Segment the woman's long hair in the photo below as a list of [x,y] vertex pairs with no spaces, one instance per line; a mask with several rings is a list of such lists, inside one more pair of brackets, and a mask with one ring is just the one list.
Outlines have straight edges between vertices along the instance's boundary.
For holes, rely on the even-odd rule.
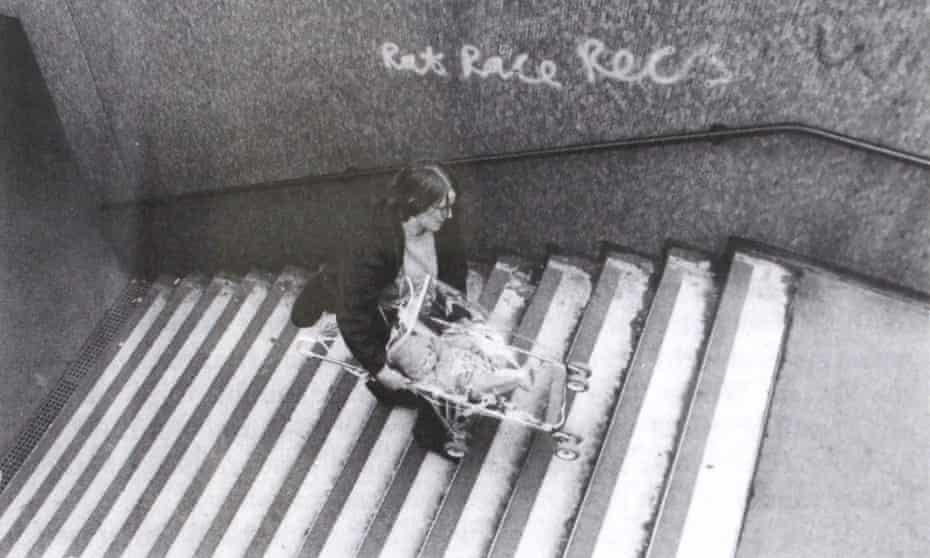
[[454,183],[451,177],[443,167],[435,163],[413,165],[406,167],[400,171],[392,178],[385,196],[382,200],[383,205],[401,222],[426,210],[432,205],[443,199],[454,187]]

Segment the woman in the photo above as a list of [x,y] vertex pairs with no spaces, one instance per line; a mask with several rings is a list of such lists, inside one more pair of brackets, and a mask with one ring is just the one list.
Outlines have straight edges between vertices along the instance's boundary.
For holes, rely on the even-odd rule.
[[[336,313],[341,336],[357,361],[373,375],[367,386],[380,400],[392,404],[416,406],[421,410],[414,433],[418,442],[429,449],[441,452],[446,432],[429,405],[404,389],[408,378],[387,364],[386,348],[391,330],[382,311],[399,297],[404,275],[416,278],[428,274],[464,292],[466,287],[467,267],[461,236],[452,209],[457,196],[453,181],[445,169],[433,163],[405,168],[395,175],[385,195],[375,207],[370,221],[357,227],[348,255],[343,261],[340,277],[341,302]],[[307,305],[298,300],[293,321],[299,326],[310,325],[309,320],[296,314]]]

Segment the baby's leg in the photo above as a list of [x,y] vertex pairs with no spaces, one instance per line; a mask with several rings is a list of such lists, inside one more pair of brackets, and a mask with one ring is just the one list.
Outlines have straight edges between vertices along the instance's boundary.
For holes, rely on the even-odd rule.
[[522,367],[517,369],[511,368],[501,369],[489,374],[484,374],[473,376],[470,386],[474,392],[485,393],[502,394],[510,392],[517,388],[521,388],[527,390],[531,388],[532,384],[532,377],[530,371],[526,368]]

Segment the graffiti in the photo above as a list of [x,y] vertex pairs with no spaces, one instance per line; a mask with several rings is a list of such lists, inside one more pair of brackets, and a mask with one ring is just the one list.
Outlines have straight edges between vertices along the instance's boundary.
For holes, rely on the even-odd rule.
[[[673,72],[663,74],[658,67],[675,53],[677,48],[669,46],[658,48],[645,57],[645,61],[638,69],[635,55],[627,49],[621,48],[612,53],[605,47],[604,43],[596,39],[587,39],[579,45],[576,52],[580,59],[588,82],[593,84],[597,82],[599,76],[611,80],[629,83],[637,83],[647,79],[661,85],[671,85],[684,80],[698,61],[703,60],[718,71],[718,76],[704,81],[707,87],[730,83],[732,74],[717,56],[717,47],[713,46],[698,49],[689,54],[681,65]],[[609,57],[609,67],[602,64]]]
[[[579,72],[587,83],[596,84],[602,81],[633,84],[650,81],[658,85],[669,86],[687,80],[699,66],[709,69],[711,74],[703,83],[707,88],[730,83],[734,76],[720,57],[716,46],[706,46],[693,49],[676,65],[674,56],[678,51],[675,47],[667,46],[656,49],[644,56],[641,65],[630,50],[621,47],[612,52],[598,39],[588,38],[581,41],[574,50],[574,58],[579,64]],[[478,47],[467,43],[460,48],[457,62],[460,70],[456,73],[446,68],[444,53],[436,51],[430,46],[418,52],[402,52],[400,47],[392,42],[384,42],[380,48],[382,63],[388,70],[413,73],[422,76],[429,74],[450,78],[455,74],[463,80],[476,79],[496,79],[561,89],[564,83],[556,78],[560,68],[552,58],[534,57],[525,52],[513,55],[510,46],[499,55],[484,56]]]
[[865,48],[865,44],[861,42],[856,43],[852,45],[844,52],[835,45],[827,45],[827,30],[823,24],[817,24],[815,34],[816,51],[818,58],[822,64],[828,67],[835,67],[843,64],[851,58],[862,52]]
[[442,62],[444,54],[434,52],[431,46],[416,54],[410,53],[401,55],[398,60],[397,56],[401,48],[394,43],[388,42],[381,45],[381,53],[383,64],[390,69],[404,71],[410,71],[422,76],[431,72],[445,77],[448,73]]
[[524,67],[529,55],[522,53],[509,62],[504,62],[501,56],[491,56],[484,60],[479,67],[476,63],[481,60],[481,52],[476,46],[466,45],[461,48],[460,57],[462,68],[462,78],[469,78],[472,74],[485,78],[493,75],[505,80],[509,80],[515,77],[521,81],[532,85],[545,84],[555,88],[561,88],[562,84],[554,79],[557,72],[557,65],[551,60],[542,60],[537,67],[535,73],[527,76]]
[[828,69],[840,68],[847,64],[857,69],[872,82],[886,80],[894,71],[907,72],[920,61],[920,51],[911,48],[911,39],[906,36],[890,41],[884,36],[879,37],[868,31],[848,26],[840,26],[830,18],[814,23],[812,34],[812,50],[820,64]]

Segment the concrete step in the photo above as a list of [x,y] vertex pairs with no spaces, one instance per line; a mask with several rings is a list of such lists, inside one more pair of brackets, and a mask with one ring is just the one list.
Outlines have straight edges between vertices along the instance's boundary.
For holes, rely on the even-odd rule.
[[555,445],[551,436],[537,435],[519,478],[505,517],[497,533],[492,556],[530,556],[534,557],[561,556],[570,534],[603,442],[604,435],[633,356],[643,321],[651,303],[653,292],[652,282],[654,267],[651,262],[629,254],[614,253],[607,256],[602,266],[596,288],[575,336],[567,361],[591,371],[587,390],[570,396],[564,431],[580,437],[581,441],[577,448],[579,459],[569,461],[554,457]]
[[222,499],[222,494],[238,476],[246,456],[239,452],[251,444],[246,434],[238,435],[257,408],[257,403],[297,331],[289,322],[291,308],[305,280],[304,274],[298,270],[288,270],[281,274],[243,335],[234,353],[197,407],[171,451],[170,459],[164,463],[169,467],[156,473],[161,487],[151,504],[139,513],[142,517],[131,538],[123,547],[127,555],[166,554],[170,555],[195,553],[210,523],[219,510],[208,503],[214,498]]
[[[591,261],[551,256],[536,283],[533,266],[519,258],[501,257],[483,280],[477,301],[490,310],[491,325],[510,334],[512,343],[591,370],[588,389],[567,398],[564,431],[581,437],[577,461],[558,459],[552,436],[513,423],[481,418],[471,433],[469,453],[458,463],[420,449],[411,438],[417,411],[378,404],[363,383],[334,364],[309,359],[298,350],[299,330],[289,323],[290,310],[307,277],[300,269],[288,269],[275,279],[257,272],[242,279],[190,277],[171,286],[156,282],[106,367],[80,392],[0,500],[0,552],[12,556],[452,556],[459,557],[639,555],[653,539],[657,553],[681,539],[702,550],[710,544],[694,533],[715,529],[718,537],[730,536],[738,508],[730,505],[728,529],[699,523],[689,508],[707,500],[682,496],[721,491],[732,499],[747,487],[745,455],[758,450],[758,440],[733,427],[735,416],[760,434],[765,412],[746,412],[736,401],[765,401],[765,371],[773,367],[771,340],[777,337],[787,298],[783,269],[754,257],[737,255],[701,369],[717,295],[708,260],[692,253],[673,249],[658,282],[653,263],[630,254],[610,253],[600,267],[596,288],[592,288]],[[731,372],[722,369],[730,355],[746,370],[748,356],[764,355],[762,364],[751,362],[760,382],[725,381]],[[547,380],[520,396],[527,407],[558,409]],[[349,361],[349,349],[338,339],[327,356]],[[564,381],[557,369],[542,364],[536,378]],[[743,484],[706,475],[710,464]],[[720,458],[724,455],[743,455],[738,467]],[[738,439],[747,447],[729,448],[728,439]]]
[[652,526],[659,511],[667,476],[674,462],[682,428],[689,406],[716,303],[716,289],[708,258],[675,248],[669,253],[628,374],[612,417],[605,441],[566,555],[573,557],[586,557],[594,555],[640,556],[648,546]]
[[[59,504],[54,516],[45,527],[43,535],[31,550],[31,555],[62,556],[73,554],[67,550],[74,544],[81,545],[76,539],[88,516],[101,504],[106,507],[110,496],[120,490],[129,472],[145,451],[145,437],[162,426],[155,419],[163,401],[179,382],[185,380],[184,373],[193,357],[212,327],[217,317],[229,302],[231,288],[229,281],[217,278],[202,292],[169,346],[165,349],[124,411],[100,452],[94,458],[71,490],[67,499]],[[203,282],[189,277],[186,282],[197,284]],[[185,300],[194,297],[193,291]]]
[[735,555],[750,493],[776,375],[789,322],[789,311],[794,276],[788,269],[764,258],[737,252],[733,257],[679,449],[661,510],[657,518],[649,552],[650,557],[679,556],[721,557]]
[[[489,551],[516,486],[516,482],[533,442],[534,431],[515,423],[501,422],[487,425],[481,447],[476,443],[460,464],[422,551],[423,556],[485,556]],[[587,273],[569,261],[554,256],[549,261],[530,304],[517,332],[516,344],[532,341],[536,350],[547,352],[551,358],[562,359],[566,356],[575,330],[591,295],[591,280]],[[549,404],[549,382],[542,381],[528,393],[519,393],[528,408]],[[543,366],[536,372],[548,375],[552,372]]]
[[930,477],[927,473],[930,458],[930,299],[828,270],[804,260],[793,259],[781,252],[777,259],[800,273],[790,307],[790,322],[751,492],[752,496],[740,536],[737,558],[848,556],[930,556]]
[[[32,450],[19,467],[15,478],[5,480],[10,483],[0,497],[0,536],[5,536],[24,508],[35,495],[45,478],[68,451],[68,445],[88,420],[94,405],[102,398],[128,361],[132,360],[141,343],[151,332],[168,301],[171,288],[171,279],[159,278],[144,294],[130,301],[132,308],[124,326],[106,348],[102,349],[81,378],[68,378],[72,381],[88,378],[81,389],[69,389],[74,395],[66,402],[57,401],[58,405],[43,405],[43,409],[49,406],[56,416],[42,417],[46,419],[45,431],[38,443],[31,442]],[[26,432],[20,438],[26,437],[32,433]]]
[[[393,481],[367,530],[359,530],[365,535],[364,540],[353,540],[351,545],[346,545],[337,535],[351,530],[349,526],[339,528],[323,549],[323,555],[337,556],[340,549],[357,549],[356,556],[416,556],[427,540],[432,525],[438,516],[449,490],[461,467],[439,456],[424,451],[410,442],[412,435],[406,430],[407,450],[395,473]],[[532,266],[519,258],[500,258],[492,270],[477,301],[485,308],[491,309],[490,322],[498,329],[505,332],[515,330],[527,308],[536,288],[531,279]],[[491,434],[486,422],[478,423],[472,442],[471,453],[481,452]],[[352,522],[352,518],[346,515],[342,522]]]
[[241,354],[241,338],[267,296],[271,286],[269,279],[257,274],[250,274],[237,287],[226,286],[219,299],[229,299],[208,335],[187,367],[182,378],[162,405],[150,431],[143,435],[144,442],[139,444],[138,453],[127,460],[126,469],[119,476],[125,479],[122,489],[112,490],[88,521],[71,550],[89,556],[103,556],[109,548],[111,554],[118,554],[135,534],[158,494],[163,490],[169,474],[191,441],[196,428],[193,416],[203,400],[225,383],[223,377],[227,375]]
[[[338,494],[333,500],[339,500],[341,505],[331,506],[330,517],[322,517],[304,544],[303,554],[338,557],[355,555],[363,544],[368,530],[377,517],[380,505],[386,497],[403,465],[413,439],[412,432],[417,416],[416,409],[396,408],[390,410],[379,435],[352,485],[351,492],[341,499]],[[468,298],[477,304],[485,285],[490,280],[489,292],[496,289],[495,285],[505,286],[513,274],[502,267],[485,269],[470,263],[469,272]],[[497,302],[486,297],[485,301],[492,309]]]
[[169,295],[157,296],[140,323],[73,415],[38,468],[34,470],[11,504],[0,517],[0,547],[4,556],[23,556],[41,554],[31,550],[33,545],[45,543],[48,535],[47,529],[61,504],[82,492],[78,482],[86,479],[85,470],[94,468],[107,453],[126,423],[125,419],[144,396],[143,385],[151,386],[146,380],[151,372],[163,371],[162,356],[169,348],[176,349],[175,337],[192,311],[202,293],[202,285],[197,281],[184,281]]
[[45,436],[55,419],[63,413],[73,394],[78,400],[82,393],[79,389],[85,382],[85,377],[97,377],[119,349],[120,342],[128,337],[151,303],[157,291],[168,288],[169,281],[165,278],[154,284],[138,279],[132,279],[106,312],[85,341],[75,358],[69,361],[66,369],[32,418],[24,427],[0,461],[0,493],[21,469],[32,470],[45,451],[38,448],[53,435]]

